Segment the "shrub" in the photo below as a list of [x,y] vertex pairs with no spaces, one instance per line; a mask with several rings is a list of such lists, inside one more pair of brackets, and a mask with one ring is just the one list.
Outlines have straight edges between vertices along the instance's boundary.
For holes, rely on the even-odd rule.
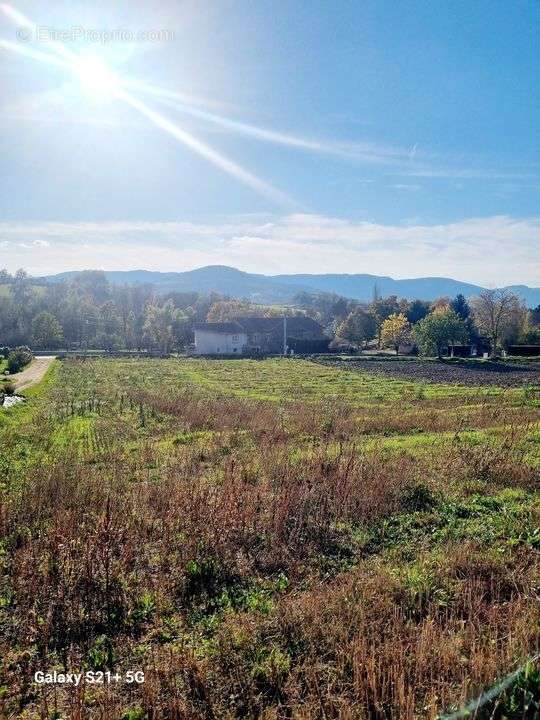
[[1,388],[1,391],[6,395],[13,395],[15,391],[15,386],[14,384],[10,382],[5,382]]
[[20,346],[11,351],[8,356],[8,369],[10,373],[17,373],[32,361],[33,357],[29,348]]
[[406,488],[401,495],[401,500],[403,508],[410,511],[420,511],[429,510],[437,505],[437,500],[430,488],[423,484],[418,483]]

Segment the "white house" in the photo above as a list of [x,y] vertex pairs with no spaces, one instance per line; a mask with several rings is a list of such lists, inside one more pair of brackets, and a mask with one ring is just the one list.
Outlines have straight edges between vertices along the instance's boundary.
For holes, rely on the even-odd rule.
[[197,355],[242,355],[247,344],[248,338],[245,330],[238,322],[216,322],[214,323],[198,323],[194,325],[195,345],[195,349],[194,353]]
[[260,355],[283,354],[285,347],[298,354],[328,351],[329,339],[324,335],[322,327],[311,318],[304,316],[285,317],[239,317],[229,322],[213,322],[195,323],[194,330],[196,355]]

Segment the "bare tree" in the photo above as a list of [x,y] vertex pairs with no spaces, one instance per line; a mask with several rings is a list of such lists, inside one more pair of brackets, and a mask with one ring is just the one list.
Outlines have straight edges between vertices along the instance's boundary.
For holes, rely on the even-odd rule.
[[492,356],[496,355],[502,341],[521,325],[523,321],[525,310],[518,296],[507,289],[495,289],[484,291],[472,301],[473,313],[476,324],[481,333],[485,334],[490,340]]

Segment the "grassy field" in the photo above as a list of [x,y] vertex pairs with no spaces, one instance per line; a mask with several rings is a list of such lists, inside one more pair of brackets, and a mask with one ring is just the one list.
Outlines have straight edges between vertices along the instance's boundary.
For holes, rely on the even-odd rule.
[[[28,402],[0,413],[0,568],[0,717],[141,718],[437,718],[460,707],[528,661],[539,647],[540,406],[537,387],[477,387],[416,382],[296,360],[239,361],[102,359],[56,362],[40,385],[26,392]],[[532,717],[540,690],[539,672],[530,662],[506,691],[481,710],[476,717]],[[144,670],[145,683],[86,684],[77,688],[32,685],[34,671]]]

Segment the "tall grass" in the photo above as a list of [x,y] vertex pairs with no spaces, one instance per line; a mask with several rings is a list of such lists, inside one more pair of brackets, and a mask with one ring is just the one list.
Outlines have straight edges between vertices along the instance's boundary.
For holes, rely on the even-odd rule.
[[[431,408],[400,414],[398,407],[381,406],[373,416],[348,403],[292,402],[285,405],[171,389],[117,387],[102,394],[77,365],[78,388],[69,385],[1,447],[8,468],[18,473],[16,484],[8,478],[0,492],[0,715],[15,717],[134,718],[431,718],[468,700],[537,650],[539,634],[538,469],[527,461],[523,437],[531,431],[534,410],[513,411],[495,439],[473,443],[463,436],[461,422]],[[39,689],[31,683],[33,671],[54,668],[145,669],[145,684]],[[387,452],[381,434],[416,429],[429,433],[452,429],[455,433],[433,453]],[[481,405],[466,409],[473,427],[498,426],[504,419],[494,406]],[[369,451],[360,442],[366,433],[374,436]]]

